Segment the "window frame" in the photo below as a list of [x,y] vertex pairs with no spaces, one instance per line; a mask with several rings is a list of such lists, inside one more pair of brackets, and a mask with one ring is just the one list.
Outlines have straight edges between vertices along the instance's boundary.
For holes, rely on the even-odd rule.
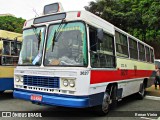
[[[151,54],[150,51],[150,47],[146,46],[145,47],[146,55],[145,53],[146,58],[146,62],[151,62],[151,56],[150,58]],[[147,56],[148,54],[149,56],[149,61]],[[147,54],[147,48],[148,50],[149,53]]]
[[[128,39],[127,35],[123,34],[123,33],[116,30],[115,31],[115,43],[116,47],[115,45],[116,49],[116,53],[117,57],[120,57],[129,58],[129,53],[128,48],[129,44],[128,43]],[[121,48],[125,47],[125,48],[127,52],[126,53],[128,54],[122,53],[119,51],[118,50],[118,46],[123,46]],[[124,42],[124,39],[120,39],[122,38],[122,36],[126,38],[125,41],[126,39],[126,45],[123,44],[122,41]],[[116,42],[118,41],[116,36],[118,35],[116,35],[118,32],[119,36],[119,41],[122,43]],[[123,51],[122,50],[122,52],[123,52]]]
[[154,49],[150,48],[150,62],[153,63],[154,63],[154,58],[155,60],[154,53]]
[[[138,44],[137,40],[134,39],[130,37],[128,37],[129,45],[129,47],[130,59],[133,59],[138,60],[139,55],[138,50]],[[137,52],[137,58],[131,57],[132,55],[131,54],[131,50],[135,52]],[[131,42],[129,41],[132,41],[136,43],[136,48],[131,47]]]
[[[146,54],[145,56],[146,52],[145,49],[145,45],[143,43],[139,42],[138,43],[138,53],[139,55],[138,60],[141,61],[146,61]],[[140,50],[140,46],[143,46],[143,51]],[[143,59],[141,59],[141,58],[143,54]]]
[[[14,40],[12,40],[2,39],[1,41],[3,42],[3,46],[4,44],[4,42],[9,42],[9,48],[10,46],[9,50],[10,48],[9,53],[9,55],[4,54],[2,50],[2,54],[0,56],[1,61],[0,65],[3,66],[14,66],[18,65],[18,60],[20,52],[18,55],[18,50],[16,55],[12,55],[12,43],[14,43]],[[13,60],[12,64],[4,64],[3,62],[3,58],[13,59],[11,60]],[[20,47],[20,51],[21,50],[22,42],[21,41],[17,41],[17,46],[19,43]],[[16,57],[17,61],[14,61]],[[4,50],[4,46],[3,47]]]
[[[102,43],[98,41],[97,37],[95,38],[96,52],[95,50],[91,50],[91,41],[88,42],[90,42],[89,47],[90,45],[90,64],[92,68],[96,68],[96,69],[98,68],[107,69],[111,68],[116,68],[116,63],[115,48],[115,41],[114,37],[115,39],[114,35],[109,34],[108,32],[104,31],[103,34],[104,32],[104,36],[102,37],[105,37],[105,35],[107,40],[107,36],[111,37],[112,39],[112,46],[113,48],[111,53],[111,51],[103,50],[101,49],[101,45]],[[111,67],[112,66],[107,66],[107,59],[105,59],[105,67],[101,66],[101,62],[100,57],[102,56],[106,58],[107,58],[107,56],[113,57],[112,59],[111,57],[113,64],[113,66]],[[97,64],[98,64],[97,66],[93,64],[92,63],[92,54],[94,54],[98,56],[97,59],[98,60]],[[89,38],[90,36],[90,29],[92,29],[95,33],[95,34],[97,33],[97,29],[95,27],[88,25],[89,27]],[[102,38],[104,39],[106,38],[104,38]]]

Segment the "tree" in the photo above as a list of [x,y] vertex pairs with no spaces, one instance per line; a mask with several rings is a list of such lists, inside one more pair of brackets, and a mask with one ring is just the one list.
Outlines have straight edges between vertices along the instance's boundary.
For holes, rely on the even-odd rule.
[[25,20],[21,18],[17,18],[12,16],[0,16],[0,29],[5,30],[12,31],[13,32],[22,33],[23,23],[24,25]]
[[[98,1],[94,2],[93,1],[89,3],[89,6],[86,6],[85,9],[99,16],[104,19],[123,30],[131,34],[141,40],[148,43],[154,47],[155,49],[159,47],[160,41],[160,1],[158,0],[96,0]],[[155,56],[158,56],[158,52],[157,55]],[[159,57],[157,58],[160,58],[160,54]]]

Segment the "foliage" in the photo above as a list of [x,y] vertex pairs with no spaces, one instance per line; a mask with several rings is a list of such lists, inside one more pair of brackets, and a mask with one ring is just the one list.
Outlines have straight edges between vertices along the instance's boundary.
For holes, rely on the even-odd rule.
[[159,43],[160,45],[160,1],[158,0],[96,0],[98,1],[94,2],[93,1],[89,3],[89,6],[85,6],[85,9],[97,15],[106,20],[125,31],[131,34],[139,39],[143,41],[151,44],[154,43]]
[[110,22],[116,26],[128,32],[142,40],[145,41],[159,40],[160,38],[160,23],[159,25],[160,17],[160,1],[158,0],[99,0],[95,2],[90,2],[89,6],[86,6],[85,9],[97,15]]
[[21,33],[22,33],[23,23],[24,25],[25,20],[21,18],[17,18],[12,16],[0,16],[0,29],[14,32]]

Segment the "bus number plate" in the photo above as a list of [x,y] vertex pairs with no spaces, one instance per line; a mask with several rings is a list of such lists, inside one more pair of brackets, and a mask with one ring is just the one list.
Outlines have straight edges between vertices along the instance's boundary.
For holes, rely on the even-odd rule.
[[31,100],[36,101],[42,101],[42,96],[38,95],[31,95]]

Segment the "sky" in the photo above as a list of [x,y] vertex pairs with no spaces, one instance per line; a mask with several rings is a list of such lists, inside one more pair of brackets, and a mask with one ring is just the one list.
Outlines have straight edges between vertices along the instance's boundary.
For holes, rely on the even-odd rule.
[[[40,14],[38,15],[42,14],[44,5],[53,3],[57,2],[61,2],[62,5],[65,11],[80,10],[84,10],[84,6],[88,6],[90,1],[96,1],[94,0],[0,0],[0,14],[4,14],[9,13],[15,15],[16,17],[20,17],[24,19],[28,19],[32,18],[36,16],[36,13]],[[34,12],[35,11],[37,12]]]

